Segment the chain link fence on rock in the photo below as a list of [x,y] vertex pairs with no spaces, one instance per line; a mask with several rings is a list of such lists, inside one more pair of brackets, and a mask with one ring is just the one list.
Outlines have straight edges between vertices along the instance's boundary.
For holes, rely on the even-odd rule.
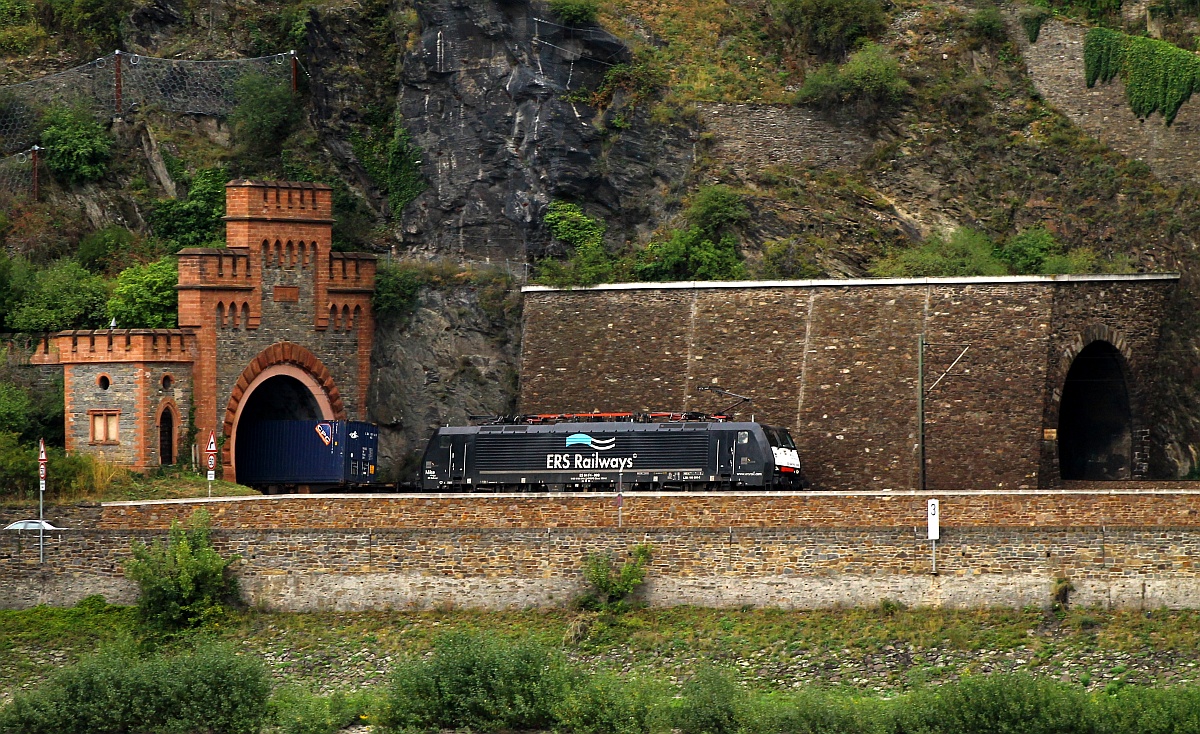
[[48,76],[0,88],[0,153],[11,154],[0,161],[0,193],[37,196],[37,143],[41,130],[41,119],[48,109],[62,106],[86,109],[102,119],[129,115],[140,110],[153,110],[183,115],[222,116],[230,114],[238,103],[237,90],[240,80],[253,75],[262,76],[296,88],[300,68],[295,52],[247,59],[205,61],[157,58],[117,51],[85,64]]

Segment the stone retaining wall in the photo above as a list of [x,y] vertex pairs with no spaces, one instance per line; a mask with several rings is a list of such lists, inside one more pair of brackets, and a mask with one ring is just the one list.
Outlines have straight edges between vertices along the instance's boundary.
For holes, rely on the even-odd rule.
[[[583,592],[581,562],[590,552],[622,553],[637,543],[649,542],[655,550],[644,599],[652,605],[757,606],[804,608],[875,604],[887,597],[906,603],[957,607],[1046,604],[1056,577],[1071,579],[1077,604],[1137,608],[1200,606],[1200,579],[1194,564],[1200,545],[1192,528],[948,528],[938,546],[938,575],[932,575],[931,549],[922,528],[896,528],[486,529],[338,531],[288,530],[217,531],[213,536],[221,551],[242,556],[238,569],[247,603],[282,610],[466,607],[517,608],[563,604]],[[137,591],[120,573],[132,541],[153,535],[144,531],[68,531],[47,537],[46,564],[39,567],[36,537],[0,536],[0,607],[19,608],[41,603],[72,604],[88,594],[102,593],[112,602],[131,603]]]
[[[1112,491],[1009,492],[721,494],[645,493],[627,495],[619,517],[613,495],[538,496],[494,495],[293,496],[105,504],[96,526],[47,534],[45,565],[38,565],[37,533],[0,533],[0,607],[17,608],[43,603],[68,605],[96,592],[113,602],[132,603],[137,589],[121,575],[132,542],[162,538],[169,522],[203,506],[214,516],[214,540],[222,552],[240,555],[238,570],[247,603],[283,610],[473,607],[495,609],[563,604],[583,592],[582,562],[589,553],[607,552],[622,557],[634,544],[650,543],[655,550],[644,597],[651,605],[821,607],[876,604],[885,597],[913,605],[973,606],[1046,604],[1056,578],[1070,578],[1078,604],[1135,608],[1200,607],[1200,492],[1175,482],[1155,489],[1121,485]],[[925,499],[941,499],[943,522],[935,576],[925,526]]]
[[1111,491],[969,492],[860,492],[625,493],[619,513],[615,493],[513,494],[291,495],[118,503],[105,503],[97,528],[109,530],[168,528],[173,519],[184,519],[200,506],[211,514],[214,527],[231,530],[263,529],[282,530],[455,529],[609,528],[626,527],[661,528],[884,528],[924,526],[927,498],[939,497],[944,527],[1135,527],[1158,526],[1200,527],[1200,482],[1161,483],[1123,483]]

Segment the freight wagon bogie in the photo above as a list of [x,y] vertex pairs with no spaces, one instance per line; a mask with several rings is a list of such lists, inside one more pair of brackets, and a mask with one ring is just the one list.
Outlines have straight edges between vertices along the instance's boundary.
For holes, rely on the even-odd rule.
[[673,490],[796,489],[806,487],[795,446],[786,430],[754,423],[676,421],[671,423],[597,422],[536,425],[493,425],[441,428],[432,436],[421,467],[421,484],[426,491],[554,491]]

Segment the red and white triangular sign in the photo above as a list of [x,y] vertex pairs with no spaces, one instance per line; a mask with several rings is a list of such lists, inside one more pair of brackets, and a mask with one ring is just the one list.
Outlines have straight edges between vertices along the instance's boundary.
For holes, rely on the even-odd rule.
[[45,448],[44,443],[44,439],[39,439],[39,451],[38,462],[47,462],[47,457]]
[[217,453],[217,446],[216,442],[215,431],[210,431],[210,435],[208,441],[206,452],[211,453]]

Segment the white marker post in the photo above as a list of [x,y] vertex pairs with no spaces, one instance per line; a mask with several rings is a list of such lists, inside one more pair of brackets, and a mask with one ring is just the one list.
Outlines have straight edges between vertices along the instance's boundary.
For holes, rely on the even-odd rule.
[[619,528],[623,527],[623,472],[619,471],[618,480],[618,486],[616,502],[618,510],[618,526]]
[[936,546],[937,542],[940,538],[940,513],[939,500],[935,499],[928,499],[927,506],[928,538],[931,542],[932,572],[933,576],[937,574],[936,557]]
[[47,463],[48,461],[44,444],[44,439],[39,439],[39,454],[38,458],[39,466],[39,564],[44,564],[44,494],[46,489],[47,477]]
[[208,483],[208,497],[211,497],[212,483],[215,479],[215,473],[217,449],[215,431],[211,431],[206,448],[207,481]]

